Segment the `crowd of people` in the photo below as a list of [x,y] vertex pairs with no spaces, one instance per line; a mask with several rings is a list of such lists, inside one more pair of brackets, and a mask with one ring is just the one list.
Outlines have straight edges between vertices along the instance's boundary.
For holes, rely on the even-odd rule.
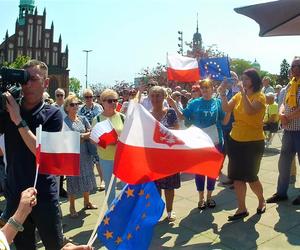
[[[4,170],[0,179],[6,202],[6,206],[0,217],[5,224],[0,233],[0,244],[3,234],[9,244],[13,239],[17,249],[35,250],[35,230],[37,229],[46,249],[63,249],[63,238],[62,217],[59,201],[60,197],[68,197],[70,217],[76,219],[78,215],[75,203],[75,197],[83,195],[84,209],[97,209],[96,205],[90,202],[89,196],[92,191],[106,191],[113,174],[113,164],[117,145],[110,145],[105,148],[96,145],[90,141],[91,130],[99,121],[109,120],[119,136],[122,131],[130,100],[135,99],[149,111],[155,119],[170,129],[185,129],[192,125],[198,127],[208,134],[218,151],[228,157],[228,180],[225,184],[232,184],[237,198],[237,211],[228,217],[229,221],[239,220],[249,215],[245,201],[247,182],[258,199],[257,214],[263,214],[266,210],[266,203],[274,203],[288,199],[287,192],[290,181],[295,177],[295,154],[300,152],[300,78],[300,57],[294,57],[290,72],[290,81],[287,87],[272,83],[269,77],[262,78],[254,68],[246,69],[241,76],[231,71],[231,78],[218,83],[211,80],[202,80],[186,89],[179,85],[172,88],[165,86],[159,86],[157,82],[151,81],[131,89],[124,89],[118,92],[112,89],[106,89],[100,93],[94,93],[89,89],[84,89],[82,100],[72,92],[66,95],[64,90],[60,88],[55,91],[55,101],[49,104],[49,96],[44,94],[49,84],[48,69],[44,63],[36,60],[29,61],[24,67],[30,74],[30,80],[22,86],[23,98],[19,105],[8,91],[5,95],[7,100],[7,112],[0,115],[0,153],[4,156],[2,164]],[[76,131],[80,133],[80,176],[61,176],[39,175],[36,189],[31,188],[34,182],[35,172],[36,139],[35,135],[36,129],[41,123],[43,131],[54,132],[64,130]],[[279,130],[283,130],[282,147],[278,164],[279,174],[276,193],[272,197],[265,199],[262,185],[258,177],[261,162],[265,148],[272,142],[272,136]],[[166,203],[167,220],[171,222],[177,219],[173,205],[175,190],[181,187],[180,173],[154,181],[160,194],[163,189]],[[217,205],[213,197],[216,180],[207,176],[195,175],[195,192],[199,193],[198,206],[199,210],[212,209]],[[114,180],[107,201],[109,205],[116,196],[117,181]],[[64,249],[92,249],[88,246],[75,246],[69,243]],[[300,196],[292,202],[295,206],[300,204]],[[100,180],[95,179],[95,166]]]

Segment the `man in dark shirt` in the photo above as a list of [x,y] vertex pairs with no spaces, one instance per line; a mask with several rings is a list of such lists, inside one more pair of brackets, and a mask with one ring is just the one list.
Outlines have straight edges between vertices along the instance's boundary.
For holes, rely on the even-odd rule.
[[[42,62],[35,60],[31,60],[23,67],[30,75],[30,80],[22,86],[23,97],[20,105],[18,105],[10,93],[6,92],[7,106],[7,113],[0,116],[0,133],[5,133],[5,145],[7,161],[7,176],[5,190],[7,201],[6,209],[2,215],[3,219],[7,220],[13,215],[17,208],[22,191],[32,186],[34,182],[36,169],[36,160],[35,156],[36,152],[36,129],[41,123],[43,131],[54,132],[60,131],[62,127],[62,115],[59,109],[44,103],[42,99],[44,89],[48,87],[49,82],[47,66]],[[43,243],[46,249],[61,249],[63,240],[57,190],[57,183],[54,176],[38,174],[37,183],[37,195],[38,205],[32,208],[32,212],[23,224],[24,228],[24,232],[19,232],[14,241],[17,249],[25,249],[27,250],[36,249],[35,242],[35,228],[37,228]]]

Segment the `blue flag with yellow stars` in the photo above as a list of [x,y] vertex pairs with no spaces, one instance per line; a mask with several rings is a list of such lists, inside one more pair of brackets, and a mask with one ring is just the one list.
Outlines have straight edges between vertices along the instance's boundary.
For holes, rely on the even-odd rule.
[[119,249],[133,250],[140,249],[138,250],[148,249],[151,242],[154,227],[163,214],[164,208],[165,205],[158,192],[156,186],[153,182],[150,182],[138,185],[126,185],[118,197],[117,196],[110,206],[98,228],[97,234],[100,241],[110,250]]
[[224,77],[229,78],[231,77],[230,73],[230,69],[228,57],[218,57],[214,58],[204,58],[200,59],[198,64],[199,64],[200,75],[202,79],[209,78],[216,80],[223,81]]

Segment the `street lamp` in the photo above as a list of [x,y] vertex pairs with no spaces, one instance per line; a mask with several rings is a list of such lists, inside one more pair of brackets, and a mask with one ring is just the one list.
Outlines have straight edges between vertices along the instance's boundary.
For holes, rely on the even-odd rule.
[[82,51],[86,53],[86,75],[85,73],[86,81],[86,87],[87,89],[88,81],[88,53],[93,51],[91,50],[84,50]]
[[178,39],[180,43],[178,45],[179,49],[178,53],[182,55],[183,55],[183,32],[182,31],[178,31],[179,36]]

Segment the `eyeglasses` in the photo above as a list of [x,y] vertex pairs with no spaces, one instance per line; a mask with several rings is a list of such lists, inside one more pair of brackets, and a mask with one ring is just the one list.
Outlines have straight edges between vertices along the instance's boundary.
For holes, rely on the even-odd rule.
[[78,103],[70,103],[69,106],[71,107],[75,107],[76,105],[76,107],[80,104]]
[[56,94],[56,97],[63,97],[65,95],[61,94]]
[[117,99],[106,99],[108,100],[103,100],[106,102],[110,104],[115,103],[119,102],[118,101]]
[[300,65],[298,64],[294,64],[296,65],[291,65],[291,68],[298,67],[300,67]]
[[85,99],[92,99],[94,97],[92,96],[84,96]]

